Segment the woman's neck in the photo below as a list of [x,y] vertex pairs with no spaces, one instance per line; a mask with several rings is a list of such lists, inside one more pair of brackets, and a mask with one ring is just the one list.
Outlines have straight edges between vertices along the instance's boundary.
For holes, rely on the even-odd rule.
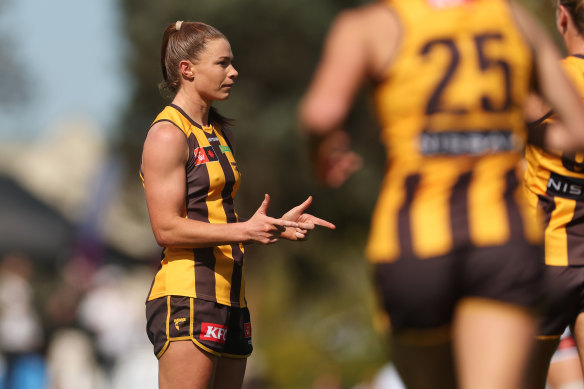
[[206,102],[199,98],[195,98],[179,91],[173,100],[172,104],[179,106],[192,120],[204,126],[209,125],[208,120],[209,112],[211,105],[210,103]]
[[563,35],[563,40],[567,51],[569,55],[584,54],[584,37],[579,34],[574,25],[571,25]]

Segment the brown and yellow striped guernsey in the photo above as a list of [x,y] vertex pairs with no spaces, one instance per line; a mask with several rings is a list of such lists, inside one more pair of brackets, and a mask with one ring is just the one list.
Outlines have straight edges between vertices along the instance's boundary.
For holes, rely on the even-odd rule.
[[459,1],[457,6],[442,6],[440,1],[418,0],[386,0],[387,5],[400,21],[402,41],[393,60],[375,91],[375,101],[387,155],[387,169],[373,217],[367,253],[372,262],[391,262],[405,256],[423,259],[440,256],[457,249],[501,245],[516,240],[540,242],[541,232],[536,223],[530,223],[526,202],[522,194],[519,164],[526,131],[523,119],[523,107],[532,73],[532,58],[531,49],[516,26],[508,1],[502,0]]
[[[533,213],[538,209],[543,211],[545,231],[545,250],[546,264],[553,266],[584,265],[584,200],[584,153],[572,153],[552,154],[532,145],[527,146],[525,156],[527,163],[527,168],[525,176],[526,190]],[[584,56],[578,55],[566,57],[562,62],[563,67],[573,84],[584,98]],[[555,120],[552,114],[550,118],[541,118],[548,120]]]
[[[231,132],[227,129],[222,129],[211,126],[203,126],[193,121],[180,107],[170,104],[158,115],[153,124],[163,121],[171,122],[185,134],[188,143],[189,155],[186,167],[187,193],[185,207],[186,218],[208,223],[234,223],[239,220],[234,208],[234,197],[238,190],[241,178],[233,153]],[[212,247],[191,249],[171,248],[163,248],[161,264],[152,285],[148,300],[170,295],[193,297],[235,307],[245,307],[244,248],[242,243]]]

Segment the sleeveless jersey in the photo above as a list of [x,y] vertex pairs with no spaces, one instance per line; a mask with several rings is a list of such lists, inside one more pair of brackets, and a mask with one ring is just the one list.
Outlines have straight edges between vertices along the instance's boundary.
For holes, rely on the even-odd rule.
[[521,173],[518,168],[526,132],[523,116],[523,107],[532,74],[532,52],[516,25],[509,4],[503,0],[385,0],[399,20],[402,30],[398,52],[375,91],[375,102],[388,160],[384,179],[373,215],[367,253],[372,262],[389,262],[403,256],[427,258],[443,255],[458,248],[500,245],[519,240],[536,243],[541,239],[539,226],[526,222],[529,216],[520,185]]
[[[545,250],[546,264],[553,266],[584,265],[584,208],[584,153],[559,153],[546,152],[540,148],[532,145],[528,145],[525,155],[527,166],[525,177],[526,190],[533,214],[543,215],[545,231]],[[573,84],[584,98],[584,56],[569,56],[562,61],[563,67]]]
[[[234,208],[234,197],[240,185],[241,177],[235,161],[229,136],[230,132],[210,126],[206,127],[197,124],[178,106],[168,105],[156,118],[153,124],[163,121],[171,122],[186,135],[190,155],[185,167],[187,189],[185,205],[185,217],[207,223],[221,224],[238,222],[238,216]],[[151,288],[148,300],[170,295],[193,297],[235,307],[245,307],[244,258],[244,248],[242,243],[204,248],[187,249],[179,248],[164,248],[160,266]]]

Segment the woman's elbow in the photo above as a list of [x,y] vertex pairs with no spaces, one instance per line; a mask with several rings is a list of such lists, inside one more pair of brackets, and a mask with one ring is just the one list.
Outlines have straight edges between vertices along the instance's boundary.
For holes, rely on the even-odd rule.
[[344,117],[344,111],[340,106],[324,102],[320,103],[308,100],[300,107],[299,114],[299,119],[301,127],[304,132],[320,135],[326,134],[337,128],[342,124]]
[[153,231],[155,239],[158,245],[162,247],[172,247],[176,244],[176,240],[174,238],[174,234],[173,234],[169,231],[166,229],[153,227]]

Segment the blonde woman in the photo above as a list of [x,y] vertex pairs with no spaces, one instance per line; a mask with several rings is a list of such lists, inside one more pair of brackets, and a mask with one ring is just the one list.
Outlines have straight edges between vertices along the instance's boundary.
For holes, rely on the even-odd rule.
[[172,102],[157,116],[149,130],[144,144],[141,171],[152,228],[157,241],[163,248],[161,263],[152,285],[146,305],[148,334],[159,362],[159,384],[161,389],[229,389],[242,387],[247,358],[252,352],[252,327],[245,297],[244,258],[244,243],[272,244],[281,239],[304,241],[316,224],[333,229],[333,224],[305,213],[311,202],[311,197],[279,218],[267,217],[268,194],[250,220],[241,221],[234,208],[234,197],[240,185],[241,177],[235,157],[233,135],[230,121],[219,114],[212,106],[213,102],[228,98],[239,74],[233,65],[233,54],[227,38],[215,28],[204,23],[179,21],[168,26],[164,33],[161,54],[163,86],[175,95]]

